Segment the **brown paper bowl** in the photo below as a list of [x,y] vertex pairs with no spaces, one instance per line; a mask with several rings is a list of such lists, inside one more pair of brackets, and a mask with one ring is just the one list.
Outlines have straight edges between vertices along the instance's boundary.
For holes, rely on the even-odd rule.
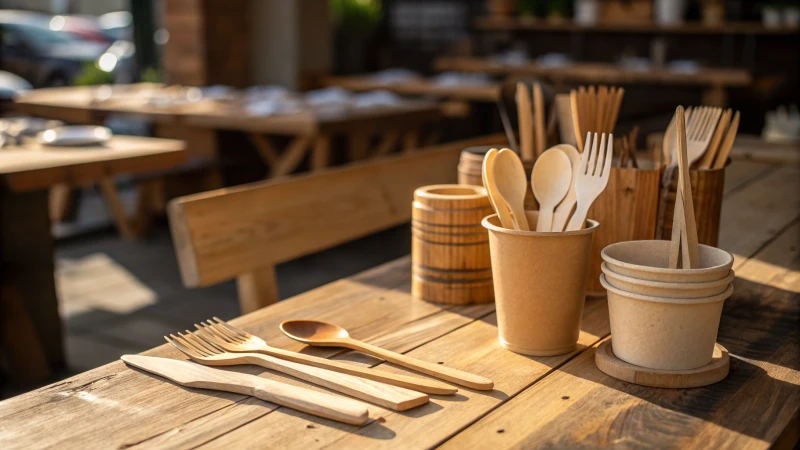
[[733,255],[723,250],[713,247],[699,244],[699,257],[700,267],[696,269],[669,269],[669,259],[670,241],[662,240],[643,240],[622,242],[605,247],[600,254],[605,262],[608,270],[620,275],[643,280],[663,282],[686,282],[690,283],[716,281],[728,276],[733,263]]
[[603,263],[601,267],[607,283],[616,288],[631,293],[649,296],[669,298],[699,298],[708,297],[723,293],[734,279],[736,274],[731,270],[725,278],[716,281],[692,283],[676,283],[660,282],[638,279],[621,275],[609,270],[607,264]]
[[[509,351],[534,356],[547,356],[568,353],[575,349],[579,335],[585,296],[585,291],[592,237],[599,224],[590,220],[585,229],[567,232],[548,232],[520,231],[502,228],[496,215],[491,215],[483,219],[482,225],[488,230],[500,344]],[[526,211],[530,223],[535,225],[538,215],[537,211]]]
[[709,364],[712,358],[724,301],[732,294],[733,288],[731,284],[723,293],[713,296],[695,299],[682,299],[655,297],[630,293],[616,288],[608,283],[605,275],[601,275],[601,284],[607,289],[613,352],[620,359],[631,364],[651,369],[672,370],[686,370],[698,368]]

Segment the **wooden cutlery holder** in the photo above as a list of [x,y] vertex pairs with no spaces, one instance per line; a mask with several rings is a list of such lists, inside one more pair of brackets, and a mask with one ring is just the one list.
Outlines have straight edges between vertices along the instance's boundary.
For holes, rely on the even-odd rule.
[[494,213],[485,190],[478,186],[452,185],[432,185],[415,190],[412,208],[412,295],[431,302],[458,304],[488,303],[494,301],[494,292],[487,230],[482,227],[481,220]]
[[603,296],[606,292],[600,282],[601,266],[602,261],[601,252],[608,245],[626,241],[649,240],[654,238],[656,234],[659,196],[661,179],[661,171],[656,169],[648,169],[616,168],[612,167],[607,187],[590,208],[587,217],[600,223],[599,229],[594,233],[587,285],[587,294]]
[[[482,177],[482,167],[484,156],[492,147],[479,146],[466,148],[461,153],[458,169],[458,184],[465,185],[483,186]],[[534,210],[538,209],[538,205],[532,191],[528,190],[525,197],[524,206],[526,210]],[[535,161],[523,161],[523,166],[525,170],[527,179],[529,179]],[[503,147],[494,147],[499,149]]]
[[[724,192],[724,180],[725,168],[730,163],[729,159],[725,167],[718,169],[690,170],[690,176],[697,229],[698,243],[715,247],[718,243],[722,203]],[[672,231],[673,214],[677,189],[678,177],[676,171],[665,197],[662,191],[660,201],[665,203],[662,223],[658,224],[658,232],[655,238],[662,239],[670,239]]]

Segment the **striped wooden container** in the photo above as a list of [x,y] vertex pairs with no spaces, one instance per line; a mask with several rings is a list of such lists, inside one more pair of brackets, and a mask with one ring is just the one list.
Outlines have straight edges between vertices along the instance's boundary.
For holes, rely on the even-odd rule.
[[492,303],[494,296],[487,230],[480,225],[483,218],[494,213],[484,189],[478,186],[454,185],[432,185],[415,190],[412,211],[412,295],[431,302],[454,304]]

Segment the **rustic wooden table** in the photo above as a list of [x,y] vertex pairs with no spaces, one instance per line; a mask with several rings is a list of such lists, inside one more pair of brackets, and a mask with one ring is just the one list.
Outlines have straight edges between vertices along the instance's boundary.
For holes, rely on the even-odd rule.
[[647,70],[627,70],[615,64],[603,63],[578,63],[562,66],[546,66],[532,62],[521,64],[507,64],[487,58],[473,57],[441,57],[434,62],[434,67],[438,70],[449,70],[485,73],[499,75],[527,75],[545,78],[557,84],[572,82],[591,84],[643,84],[683,86],[698,86],[704,88],[703,105],[725,106],[727,102],[727,88],[743,87],[752,84],[752,76],[748,71],[740,69],[723,69],[701,68],[694,72],[683,72],[673,71],[666,68],[654,68]]
[[[120,92],[106,101],[96,101],[98,87],[70,87],[39,89],[15,100],[15,109],[21,113],[74,123],[99,124],[110,114],[123,114],[138,117],[151,122],[157,137],[185,140],[189,153],[212,158],[220,152],[217,131],[232,130],[245,133],[270,169],[269,176],[279,176],[292,173],[308,154],[312,169],[319,169],[329,165],[331,140],[334,135],[343,135],[349,139],[350,159],[360,159],[388,152],[399,146],[407,151],[420,147],[420,129],[439,121],[442,116],[440,107],[436,102],[422,101],[405,101],[398,105],[338,111],[334,114],[311,112],[276,116],[252,115],[239,105],[227,105],[208,100],[186,105],[170,107],[155,107],[145,103],[145,96],[165,88],[158,84],[141,83],[114,88]],[[293,137],[283,149],[276,148],[271,139],[276,135]]]
[[[118,174],[132,174],[175,167],[185,161],[186,154],[183,142],[163,139],[122,136],[115,136],[103,145],[82,147],[44,147],[34,143],[0,148],[0,288],[0,347],[9,365],[11,378],[21,383],[27,380],[45,378],[51,369],[62,367],[65,363],[54,275],[53,244],[48,204],[48,188],[61,183],[76,185],[98,182],[103,188],[111,182],[111,177]],[[115,215],[125,215],[120,202],[112,200],[110,207]]]
[[[615,380],[601,373],[594,364],[594,348],[610,335],[606,299],[587,299],[578,351],[570,354],[550,357],[525,357],[502,349],[498,344],[494,305],[440,306],[410,297],[410,259],[405,258],[309,292],[234,320],[234,324],[258,335],[275,346],[301,351],[303,346],[281,335],[277,324],[288,318],[318,318],[342,325],[358,338],[405,354],[491,377],[496,390],[480,392],[462,389],[456,397],[434,397],[429,404],[400,414],[371,405],[370,414],[375,420],[360,428],[324,420],[240,395],[183,388],[116,362],[0,403],[0,440],[5,448],[59,447],[64,448],[196,447],[221,448],[431,448],[555,448],[607,446],[678,448],[790,448],[798,441],[800,398],[800,331],[797,326],[800,313],[800,169],[753,162],[735,162],[728,170],[720,246],[736,254],[735,294],[726,302],[718,339],[732,354],[731,373],[724,381],[705,388],[672,390],[648,388]],[[405,371],[361,354],[330,348],[305,350],[315,354],[396,373]],[[145,354],[184,359],[177,351],[165,344]],[[288,382],[295,381],[246,365],[238,370]]]

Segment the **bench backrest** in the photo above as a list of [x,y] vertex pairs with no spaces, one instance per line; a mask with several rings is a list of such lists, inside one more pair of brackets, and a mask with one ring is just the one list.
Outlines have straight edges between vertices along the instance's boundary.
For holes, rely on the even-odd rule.
[[277,289],[274,277],[274,265],[335,246],[410,221],[412,192],[422,185],[455,183],[460,151],[465,147],[480,145],[501,145],[506,140],[500,135],[493,135],[431,147],[413,152],[292,177],[278,179],[182,197],[172,201],[168,209],[173,238],[184,284],[188,287],[202,287],[237,278],[243,311],[252,310],[277,300]]

